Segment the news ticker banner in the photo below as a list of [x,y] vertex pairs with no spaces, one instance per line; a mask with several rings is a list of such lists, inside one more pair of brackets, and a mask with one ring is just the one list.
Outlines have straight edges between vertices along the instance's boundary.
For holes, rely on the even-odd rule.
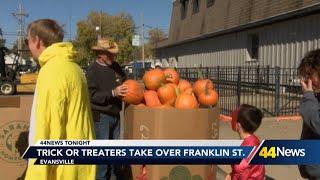
[[91,141],[81,140],[44,140],[39,142],[34,146],[30,146],[22,157],[27,158],[36,158],[35,164],[90,164],[239,164],[241,160],[246,159],[252,164],[320,164],[320,141],[312,140],[263,140],[259,147],[247,146],[241,146],[242,140],[95,140]]

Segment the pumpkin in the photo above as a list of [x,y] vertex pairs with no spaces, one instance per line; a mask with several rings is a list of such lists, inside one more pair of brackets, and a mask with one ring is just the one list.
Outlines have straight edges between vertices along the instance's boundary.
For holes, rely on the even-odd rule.
[[158,106],[154,107],[157,109],[163,109],[174,108],[170,105],[168,104],[163,104]]
[[147,106],[145,104],[141,103],[136,106],[140,108],[145,108]]
[[166,84],[162,86],[158,89],[157,93],[159,98],[159,99],[162,104],[168,104],[173,105],[175,101],[176,97],[176,90],[173,86],[169,84]]
[[146,92],[145,90],[144,97],[145,101],[147,106],[150,107],[155,107],[161,105],[161,104],[156,91],[148,90]]
[[180,92],[182,92],[189,88],[192,88],[192,86],[187,80],[181,79],[179,82],[178,87]]
[[175,88],[176,90],[178,87],[178,85],[173,83],[166,83],[169,85]]
[[178,84],[179,82],[179,75],[174,69],[168,68],[163,71],[165,75],[166,79],[166,82],[171,83]]
[[182,92],[179,93],[186,93],[190,94],[193,93],[193,89],[194,88],[190,87],[188,88]]
[[191,109],[198,108],[199,104],[198,104],[197,100],[192,92],[191,93],[189,92],[184,92],[180,94],[179,95],[176,100],[175,103],[175,107],[179,109]]
[[161,85],[165,83],[166,80],[164,72],[160,69],[154,69],[146,72],[143,77],[143,81],[145,85],[145,87],[149,90],[154,90],[156,91]]
[[199,103],[203,105],[213,105],[217,104],[218,100],[218,94],[215,90],[211,89],[207,89],[205,93],[200,94],[198,97]]
[[123,83],[123,85],[126,85],[128,87],[126,95],[122,98],[123,101],[129,104],[133,104],[136,105],[140,103],[143,100],[144,90],[140,84],[137,81],[133,80],[128,80]]
[[199,80],[195,82],[193,86],[193,90],[197,96],[198,96],[206,91],[206,89],[212,89],[214,88],[213,83],[211,80],[207,79],[202,79],[204,80]]

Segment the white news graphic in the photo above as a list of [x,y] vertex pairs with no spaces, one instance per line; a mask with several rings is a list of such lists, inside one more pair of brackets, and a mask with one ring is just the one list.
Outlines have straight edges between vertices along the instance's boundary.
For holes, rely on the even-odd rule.
[[91,141],[83,140],[44,140],[36,143],[36,145],[28,148],[24,155],[24,158],[37,158],[35,164],[111,164],[115,163],[136,164],[207,164],[230,163],[238,163],[244,158],[248,157],[251,152],[252,154],[253,147],[241,147],[242,140],[95,140]]

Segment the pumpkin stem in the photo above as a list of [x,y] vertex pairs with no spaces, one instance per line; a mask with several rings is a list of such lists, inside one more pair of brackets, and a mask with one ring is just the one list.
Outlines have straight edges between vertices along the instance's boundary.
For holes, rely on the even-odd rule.
[[172,78],[172,75],[170,74],[165,74],[165,78]]
[[205,90],[205,94],[208,95],[209,93],[207,92],[209,92],[208,88],[209,84],[209,80],[206,81]]
[[180,94],[180,88],[178,86],[176,89],[175,87],[175,91],[177,98]]

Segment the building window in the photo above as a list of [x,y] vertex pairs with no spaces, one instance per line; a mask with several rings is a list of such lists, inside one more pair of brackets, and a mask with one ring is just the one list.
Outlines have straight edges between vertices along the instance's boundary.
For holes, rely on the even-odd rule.
[[259,54],[259,36],[256,34],[252,34],[248,36],[248,46],[247,48],[250,58],[249,60],[258,60]]
[[200,12],[199,11],[199,0],[193,0],[193,14]]
[[207,0],[207,7],[210,7],[214,5],[215,1],[216,0]]
[[188,4],[188,0],[180,0],[181,6],[181,19],[185,19],[187,14]]

